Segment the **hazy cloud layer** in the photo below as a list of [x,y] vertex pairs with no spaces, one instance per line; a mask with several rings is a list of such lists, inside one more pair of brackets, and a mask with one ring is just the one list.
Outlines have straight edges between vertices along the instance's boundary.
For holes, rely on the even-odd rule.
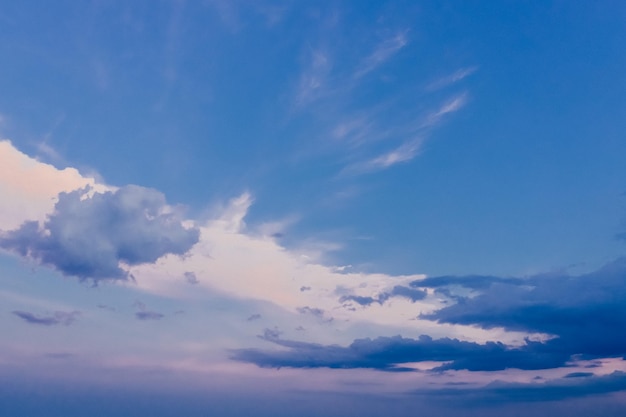
[[131,265],[153,262],[165,254],[184,254],[199,240],[199,230],[183,228],[180,216],[168,206],[162,193],[152,189],[129,185],[112,192],[96,193],[89,197],[86,189],[60,194],[53,213],[49,215],[42,227],[35,221],[25,222],[19,229],[0,234],[0,247],[34,259],[42,264],[54,267],[65,275],[86,279],[125,279],[129,274],[120,267],[120,262]]
[[422,389],[413,391],[414,394],[426,396],[432,401],[453,401],[467,405],[518,402],[554,401],[571,398],[608,393],[626,390],[626,372],[616,371],[608,375],[596,376],[591,375],[583,377],[571,378],[567,377],[554,380],[528,383],[522,383],[495,381],[485,386],[465,388]]

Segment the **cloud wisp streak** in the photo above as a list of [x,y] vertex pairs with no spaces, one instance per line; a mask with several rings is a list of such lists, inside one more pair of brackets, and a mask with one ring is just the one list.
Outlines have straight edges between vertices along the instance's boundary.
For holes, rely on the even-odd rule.
[[355,72],[353,76],[356,79],[360,78],[375,70],[377,68],[382,65],[396,54],[408,44],[407,31],[403,31],[379,43],[371,54],[364,59]]
[[446,76],[440,78],[434,81],[426,86],[426,90],[431,91],[439,90],[447,87],[457,83],[472,75],[478,70],[478,66],[471,66],[469,67],[461,68],[453,73]]

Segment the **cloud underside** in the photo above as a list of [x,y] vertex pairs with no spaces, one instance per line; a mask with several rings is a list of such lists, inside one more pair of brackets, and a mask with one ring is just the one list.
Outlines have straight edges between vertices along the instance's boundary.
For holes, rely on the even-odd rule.
[[52,314],[44,315],[36,315],[30,312],[17,310],[11,313],[23,320],[27,323],[36,325],[47,326],[63,325],[68,326],[75,322],[80,313],[81,312],[75,311],[66,312],[62,311],[57,311]]
[[254,349],[242,349],[233,351],[232,359],[252,363],[262,367],[277,368],[283,367],[347,369],[362,368],[389,371],[413,371],[414,368],[403,366],[408,363],[431,361],[446,363],[433,369],[435,371],[451,370],[496,371],[511,368],[534,370],[551,368],[563,366],[568,361],[568,356],[558,352],[543,351],[541,343],[534,342],[521,348],[509,349],[504,343],[492,342],[481,344],[448,338],[436,339],[423,335],[416,339],[397,337],[380,337],[373,339],[358,339],[348,346],[324,345],[281,339],[271,332],[267,332],[262,338],[289,350],[269,351]]
[[[426,361],[445,362],[432,371],[456,370],[483,371],[496,371],[512,368],[526,370],[553,369],[567,366],[574,359],[620,358],[626,356],[626,287],[626,259],[620,259],[594,272],[579,276],[539,276],[526,279],[478,276],[458,277],[435,277],[415,281],[410,285],[415,288],[430,288],[456,302],[451,305],[421,316],[441,323],[472,325],[485,329],[500,327],[510,330],[548,334],[553,337],[542,342],[528,340],[521,346],[511,347],[499,342],[477,343],[448,338],[434,339],[426,335],[415,339],[399,337],[381,337],[373,339],[358,339],[348,346],[326,345],[279,339],[278,335],[267,332],[262,338],[282,348],[278,350],[242,349],[233,352],[232,359],[252,363],[262,367],[327,368],[364,368],[388,371],[413,370],[403,364]],[[377,300],[362,298],[354,301],[367,306]],[[480,292],[469,295],[457,295],[454,291],[467,294],[468,290]]]
[[35,221],[26,221],[18,229],[0,234],[0,247],[31,258],[44,265],[51,266],[67,276],[73,276],[83,279],[126,279],[129,273],[120,267],[120,263],[131,266],[146,263],[152,263],[165,254],[184,254],[199,240],[199,230],[184,228],[178,214],[167,205],[163,194],[152,189],[129,185],[113,191],[89,194],[89,190],[85,189],[60,194],[54,209],[42,225]]

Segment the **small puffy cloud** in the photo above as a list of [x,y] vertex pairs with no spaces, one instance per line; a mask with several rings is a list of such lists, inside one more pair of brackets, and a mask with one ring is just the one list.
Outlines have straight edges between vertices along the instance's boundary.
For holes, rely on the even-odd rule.
[[130,185],[114,191],[89,194],[87,189],[60,194],[53,213],[49,215],[42,225],[35,221],[25,222],[19,229],[0,234],[0,247],[34,259],[42,264],[54,267],[66,276],[74,276],[82,279],[126,279],[129,273],[120,267],[120,262],[130,266],[153,262],[165,254],[184,254],[199,240],[199,230],[184,227],[178,213],[166,204],[164,195],[156,190]]
[[[138,310],[135,314],[135,317],[139,320],[145,321],[154,320],[161,320],[164,316],[163,314],[153,311],[148,310],[146,304],[138,300],[136,300],[132,305]],[[180,311],[175,313],[181,314]]]
[[152,311],[140,311],[135,313],[135,315],[137,319],[145,321],[150,320],[158,320],[163,319],[164,315],[160,313]]
[[62,311],[57,311],[52,314],[48,315],[39,316],[27,311],[13,311],[12,313],[26,322],[31,324],[47,326],[62,325],[68,326],[75,322],[80,313],[81,312],[75,311],[66,312]]
[[342,296],[339,301],[342,303],[346,303],[353,302],[362,306],[368,306],[372,304],[377,303],[381,305],[393,297],[401,297],[409,300],[413,302],[425,299],[427,295],[425,291],[418,289],[399,285],[395,285],[390,291],[381,293],[376,297],[369,296],[347,295]]
[[190,271],[188,271],[183,274],[185,279],[187,283],[194,285],[199,283],[199,281],[195,273]]

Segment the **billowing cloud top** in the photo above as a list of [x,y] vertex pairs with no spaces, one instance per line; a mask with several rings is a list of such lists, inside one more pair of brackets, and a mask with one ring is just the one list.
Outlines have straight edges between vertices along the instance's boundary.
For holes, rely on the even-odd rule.
[[31,257],[43,264],[52,266],[67,276],[75,276],[81,279],[126,279],[129,273],[119,264],[134,265],[153,262],[165,254],[184,254],[198,241],[199,233],[197,229],[184,227],[178,213],[166,204],[163,194],[153,189],[130,185],[114,191],[90,194],[88,188],[60,194],[54,209],[42,226],[36,221],[27,221],[16,230],[5,232],[0,238],[0,247]]

